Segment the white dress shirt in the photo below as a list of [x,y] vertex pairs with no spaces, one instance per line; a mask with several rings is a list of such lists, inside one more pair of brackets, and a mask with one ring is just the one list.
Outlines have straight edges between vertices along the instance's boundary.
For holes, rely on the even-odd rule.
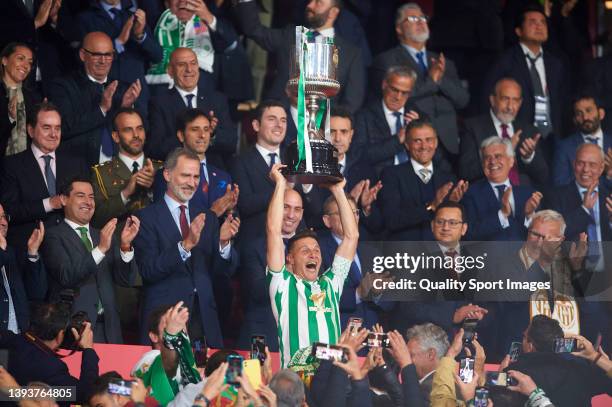
[[[541,46],[538,54],[534,54],[529,48],[522,43],[519,43],[522,49],[523,53],[528,55],[532,58],[535,58],[539,54],[538,58],[535,63],[537,72],[538,72],[544,93],[548,95],[546,75],[544,63],[543,48]],[[528,69],[531,69],[531,63],[525,56],[525,60]]]
[[[502,197],[498,195],[499,190],[495,187],[501,185],[505,185],[506,189],[504,190],[504,194],[507,189],[511,187],[511,184],[508,178],[504,182],[500,183],[494,183],[489,181],[490,186],[493,190],[494,194],[498,199],[501,202]],[[503,229],[507,229],[510,225],[508,217],[503,214],[501,208],[498,212],[498,217],[501,225]],[[510,195],[511,215],[515,213],[515,204],[513,192]]]
[[[51,169],[56,179],[57,179],[56,162],[56,156],[55,151],[51,152],[47,154],[43,153],[33,142],[31,145],[31,149],[41,171],[41,172],[46,185],[47,181],[45,171],[45,161],[42,157],[45,155],[48,155],[52,157],[50,163]],[[52,212],[54,210],[50,203],[50,197],[43,199],[43,206],[46,213]]]
[[429,171],[429,179],[426,181],[429,182],[433,177],[434,170],[433,167],[433,162],[431,162],[426,166],[424,166],[415,160],[411,158],[410,157],[410,161],[412,165],[414,171],[417,176],[422,180],[421,174],[419,171],[422,169],[428,169]]
[[[512,122],[508,123],[502,123],[495,114],[491,108],[490,114],[498,137],[502,138],[502,124],[506,124],[507,130],[508,136],[511,138],[515,132],[513,127]],[[535,155],[535,151],[526,159],[521,156],[520,155],[520,159],[526,164],[528,164],[532,162]]]
[[[85,225],[80,225],[68,219],[63,219],[74,231],[81,240],[81,232],[77,229],[83,227],[87,228],[87,236],[93,247],[93,241],[90,232],[90,228],[89,224]],[[93,258],[96,265],[100,264],[100,262],[104,259],[105,255],[96,245],[91,252]],[[121,258],[125,263],[129,263],[133,259],[134,255],[134,251],[132,249],[130,252],[126,252],[120,251]]]
[[[138,165],[138,170],[142,169],[144,165],[144,154],[142,154],[135,160],[119,152],[118,154],[118,158],[124,163],[131,173],[133,170],[133,164],[135,161]],[[129,201],[129,198],[127,199],[124,197],[122,192],[119,194],[124,205]]]
[[584,143],[591,143],[586,138],[597,139],[597,145],[606,153],[604,149],[604,145],[603,134],[601,127],[594,133],[592,134],[585,134],[581,133]]
[[198,108],[198,89],[197,85],[192,91],[186,91],[175,85],[175,87],[179,94],[183,100],[185,106],[189,107],[189,105],[188,100],[186,96],[190,94],[195,95],[192,99],[192,103],[194,108]]
[[255,147],[264,159],[267,165],[270,166],[271,157],[268,155],[276,152],[275,163],[280,163],[280,147],[277,147],[276,150],[269,150],[260,145],[256,143]]

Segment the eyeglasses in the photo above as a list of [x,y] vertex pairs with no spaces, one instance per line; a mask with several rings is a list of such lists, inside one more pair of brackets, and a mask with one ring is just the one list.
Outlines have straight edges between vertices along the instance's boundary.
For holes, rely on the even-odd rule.
[[421,16],[408,16],[401,22],[407,21],[411,23],[419,23],[417,22],[427,23],[428,21],[428,17],[423,15]]
[[8,214],[0,214],[0,220],[7,220],[5,221],[10,222],[10,215]]
[[449,227],[454,228],[458,227],[459,226],[465,222],[457,220],[451,219],[435,219],[434,222],[436,226],[443,227],[448,224]]
[[560,241],[563,237],[547,236],[546,236],[532,230],[528,230],[528,235],[529,235],[538,240],[554,242],[556,241]]
[[89,54],[92,58],[99,59],[113,59],[115,54],[115,52],[114,51],[106,53],[102,53],[94,52],[88,50],[84,48],[82,48],[85,52]]

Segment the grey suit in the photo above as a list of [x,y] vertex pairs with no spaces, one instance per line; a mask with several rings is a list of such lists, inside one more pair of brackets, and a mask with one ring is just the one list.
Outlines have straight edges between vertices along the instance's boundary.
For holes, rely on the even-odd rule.
[[[64,289],[74,289],[76,294],[72,311],[85,311],[91,320],[96,341],[103,335],[108,343],[122,343],[122,339],[119,315],[114,298],[113,281],[120,285],[128,286],[132,284],[137,274],[137,266],[135,261],[125,263],[121,258],[118,245],[114,240],[111,248],[101,262],[97,265],[78,235],[66,222],[62,222],[47,231],[41,250],[42,257],[49,274],[49,296],[51,301],[58,300],[60,291]],[[104,308],[104,328],[96,326],[98,300]],[[90,227],[93,248],[99,244],[100,238],[99,231]]]
[[[449,153],[458,154],[459,150],[459,141],[456,114],[456,109],[460,109],[466,106],[469,100],[469,93],[461,84],[454,63],[446,58],[446,68],[440,83],[436,83],[427,75],[419,75],[409,100],[420,112],[424,113],[432,120],[442,144]],[[382,81],[388,68],[395,66],[408,66],[419,74],[419,68],[416,62],[403,46],[399,45],[375,57],[373,64],[371,85],[376,94],[380,95]],[[430,61],[434,58],[438,58],[438,54],[427,51],[427,60]]]

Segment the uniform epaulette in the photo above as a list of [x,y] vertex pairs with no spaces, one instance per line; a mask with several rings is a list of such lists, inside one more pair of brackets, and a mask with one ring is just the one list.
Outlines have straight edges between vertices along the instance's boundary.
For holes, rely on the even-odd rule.
[[108,200],[108,193],[105,187],[102,177],[100,173],[99,168],[100,167],[106,164],[107,163],[102,163],[104,164],[97,164],[93,166],[93,170],[97,179],[100,191],[106,200]]

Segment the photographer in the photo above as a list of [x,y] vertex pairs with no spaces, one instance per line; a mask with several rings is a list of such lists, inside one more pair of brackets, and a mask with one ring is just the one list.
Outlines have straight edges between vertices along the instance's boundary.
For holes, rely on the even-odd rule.
[[[20,385],[25,385],[33,381],[40,381],[52,386],[76,386],[76,403],[85,403],[95,380],[98,376],[98,356],[93,348],[93,334],[90,322],[84,322],[79,331],[70,325],[70,316],[65,307],[57,304],[42,304],[34,311],[28,332],[17,335],[7,331],[0,333],[0,348],[9,348],[9,362],[8,371]],[[56,353],[63,341],[68,329],[75,339],[78,347],[82,352],[81,373],[78,379],[69,374],[68,367]],[[68,405],[71,403],[67,402],[60,405]]]

